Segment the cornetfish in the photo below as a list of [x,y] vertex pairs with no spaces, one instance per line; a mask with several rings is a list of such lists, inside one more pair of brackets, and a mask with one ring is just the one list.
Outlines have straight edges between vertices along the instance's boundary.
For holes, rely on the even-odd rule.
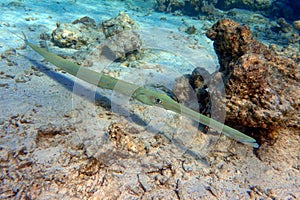
[[213,129],[217,130],[221,130],[223,134],[237,141],[251,146],[255,148],[259,146],[254,138],[246,135],[239,131],[206,116],[192,110],[187,107],[182,105],[174,100],[166,94],[141,86],[118,79],[105,74],[94,71],[84,67],[80,66],[61,57],[50,52],[46,49],[38,46],[28,41],[24,33],[23,34],[23,38],[20,37],[25,43],[26,46],[28,46],[50,63],[74,76],[98,87],[105,89],[113,90],[117,92],[127,96],[129,95],[133,98],[147,105],[154,106],[158,106],[163,108],[188,117],[198,122],[208,126]]

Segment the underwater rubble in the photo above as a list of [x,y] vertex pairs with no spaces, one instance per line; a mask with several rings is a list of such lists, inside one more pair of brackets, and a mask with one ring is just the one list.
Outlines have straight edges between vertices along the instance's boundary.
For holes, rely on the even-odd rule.
[[[96,24],[94,19],[86,16],[75,20],[71,23],[57,24],[57,28],[52,31],[51,37],[51,41],[56,45],[63,48],[71,48],[79,50],[90,49],[94,48],[97,49],[96,53],[100,55],[101,54],[112,60],[119,59],[125,60],[127,55],[135,55],[133,53],[140,49],[141,45],[141,40],[138,34],[134,31],[137,27],[133,20],[124,12],[120,12],[116,17],[103,21],[102,23]],[[86,54],[82,50],[80,53]],[[82,59],[85,59],[81,56],[78,56]]]

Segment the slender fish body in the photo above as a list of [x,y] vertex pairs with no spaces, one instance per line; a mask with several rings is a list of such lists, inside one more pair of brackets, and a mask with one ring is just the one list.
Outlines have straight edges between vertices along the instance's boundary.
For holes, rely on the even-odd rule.
[[240,142],[251,146],[257,149],[258,145],[255,139],[244,134],[239,131],[201,114],[194,111],[178,103],[167,95],[147,88],[143,87],[100,73],[96,72],[84,67],[82,67],[48,51],[44,48],[39,47],[29,42],[23,33],[25,43],[46,60],[61,69],[89,83],[105,89],[113,90],[117,92],[127,96],[129,95],[141,102],[148,105],[154,105],[159,106],[167,110],[170,110],[176,113],[184,115],[198,122],[208,126],[213,129],[220,130],[223,134]]

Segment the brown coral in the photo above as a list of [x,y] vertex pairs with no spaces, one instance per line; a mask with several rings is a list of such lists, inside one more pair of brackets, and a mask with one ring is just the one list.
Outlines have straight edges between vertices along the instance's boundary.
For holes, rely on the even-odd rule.
[[207,32],[207,36],[214,41],[214,47],[219,59],[220,65],[220,72],[222,72],[225,79],[226,103],[226,121],[230,124],[234,125],[238,124],[248,128],[248,130],[260,130],[262,134],[262,138],[274,139],[274,131],[278,130],[287,126],[292,126],[299,128],[300,89],[299,78],[299,64],[290,58],[281,56],[264,45],[253,39],[250,29],[245,25],[241,25],[229,19],[224,19],[219,21]]

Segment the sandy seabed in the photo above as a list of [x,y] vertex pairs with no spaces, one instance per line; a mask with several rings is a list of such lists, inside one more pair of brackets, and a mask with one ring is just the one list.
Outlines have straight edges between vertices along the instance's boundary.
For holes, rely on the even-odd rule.
[[[128,4],[117,1],[54,1],[38,1],[34,3],[27,1],[1,1],[0,26],[0,49],[1,53],[0,64],[0,175],[1,179],[0,198],[5,199],[300,199],[299,148],[299,135],[293,130],[286,130],[286,136],[277,141],[276,149],[261,147],[260,151],[266,151],[258,158],[256,152],[250,147],[216,134],[203,134],[191,120],[168,111],[143,105],[120,96],[111,91],[98,89],[56,69],[53,65],[46,62],[30,48],[18,49],[24,42],[10,32],[20,35],[23,30],[31,42],[38,44],[41,33],[51,33],[56,27],[56,23],[68,23],[87,15],[99,22],[117,16],[120,11],[124,11],[140,26],[142,39],[147,48],[156,49],[150,58],[144,58],[144,69],[130,69],[120,66],[108,65],[105,70],[121,79],[139,84],[165,83],[169,87],[173,87],[175,79],[185,73],[190,73],[198,62],[209,71],[214,71],[218,67],[211,40],[205,37],[205,29],[196,38],[182,37],[178,30],[184,22],[195,26],[201,32],[203,26],[213,23],[193,19],[186,17],[152,12],[131,10]],[[197,57],[188,59],[189,52],[197,52]],[[58,48],[50,45],[49,49],[59,53]],[[66,54],[72,54],[73,50],[65,50]]]

